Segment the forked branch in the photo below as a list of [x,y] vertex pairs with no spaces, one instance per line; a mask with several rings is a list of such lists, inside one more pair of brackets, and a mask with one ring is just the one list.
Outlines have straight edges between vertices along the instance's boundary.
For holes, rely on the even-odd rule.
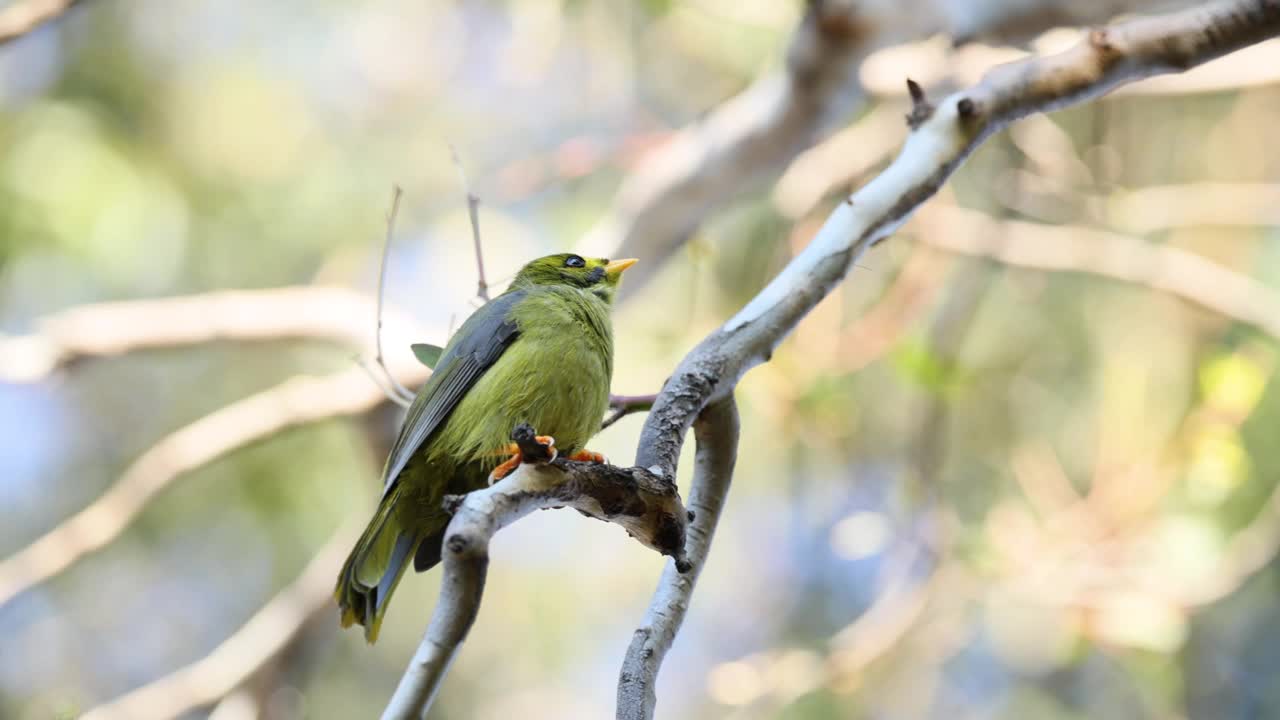
[[939,188],[981,141],[1020,117],[1092,99],[1122,84],[1158,74],[1181,71],[1280,33],[1280,0],[1226,0],[1163,16],[1138,19],[1090,32],[1083,43],[1058,55],[1031,58],[992,69],[977,86],[953,95],[936,104],[932,113],[911,133],[899,155],[886,170],[838,206],[806,248],[755,298],[686,356],[659,395],[642,432],[636,464],[673,473],[684,434],[706,403],[728,394],[747,370],[767,360],[776,346],[806,314],[840,282],[867,248],[887,237]]
[[687,572],[681,572],[673,565],[667,564],[644,620],[634,633],[620,673],[617,695],[617,716],[628,720],[652,717],[657,702],[655,687],[662,661],[673,643],[688,609],[696,581],[706,561],[718,520],[722,512],[736,463],[739,432],[739,419],[735,401],[731,396],[705,408],[694,426],[696,445],[695,472],[688,505],[692,519],[687,530],[688,540],[685,550],[691,567]]
[[628,468],[558,459],[551,462],[545,447],[534,441],[534,429],[520,424],[511,437],[520,445],[524,462],[515,472],[486,489],[445,499],[453,513],[443,544],[441,593],[423,639],[383,715],[384,720],[419,718],[430,706],[453,659],[474,622],[479,609],[488,568],[490,540],[498,530],[535,510],[570,507],[590,516],[618,524],[643,544],[674,558],[676,566],[686,570],[690,567],[685,555],[686,513],[675,487],[642,468]]
[[[1136,20],[1091,32],[1080,46],[1058,55],[1026,60],[995,68],[976,86],[932,105],[918,86],[912,87],[912,132],[897,158],[884,172],[838,206],[809,245],[755,298],[687,355],[657,397],[644,426],[632,471],[673,484],[685,433],[701,414],[723,418],[699,429],[700,456],[697,501],[708,504],[707,517],[698,512],[690,555],[693,568],[701,567],[718,512],[712,508],[723,498],[735,451],[724,408],[742,374],[767,359],[798,322],[840,282],[866,249],[887,237],[934,193],[983,140],[1018,118],[1094,98],[1124,83],[1162,73],[1181,71],[1280,33],[1280,0],[1227,0],[1160,17]],[[494,488],[466,496],[451,526],[446,544],[444,590],[427,634],[384,718],[415,717],[427,706],[475,616],[483,586],[489,537],[500,527],[537,508],[581,502],[580,489],[549,499],[545,466],[526,465]],[[662,657],[678,630],[693,587],[693,578],[674,576],[669,568],[657,590],[650,613],[637,633],[620,676],[617,718],[651,719],[656,700],[653,688]],[[711,500],[720,486],[720,500]]]
[[[1159,17],[1139,19],[1089,33],[1084,43],[1061,54],[1024,60],[995,68],[974,87],[944,99],[919,121],[895,161],[871,182],[839,204],[809,245],[762,291],[722,327],[707,337],[684,358],[657,398],[642,431],[636,463],[673,480],[684,434],[706,405],[730,394],[745,371],[769,359],[774,348],[845,276],[866,249],[893,233],[918,207],[935,194],[948,177],[983,140],[1020,117],[1092,99],[1124,83],[1163,73],[1181,71],[1280,33],[1280,0],[1226,0]],[[653,707],[634,708],[635,695],[619,690],[618,718],[650,718]],[[915,104],[925,108],[927,101],[920,90]]]

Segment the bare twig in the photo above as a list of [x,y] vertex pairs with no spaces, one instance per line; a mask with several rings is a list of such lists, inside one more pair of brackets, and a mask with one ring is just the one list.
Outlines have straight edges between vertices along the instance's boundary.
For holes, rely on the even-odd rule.
[[471,229],[478,273],[477,290],[477,297],[486,303],[490,299],[484,266],[478,215],[479,199],[472,190],[469,183],[460,157],[455,147],[451,144],[449,145],[452,160],[458,173],[460,182],[465,194]]
[[635,632],[621,668],[617,694],[616,716],[622,720],[652,719],[657,701],[655,687],[662,661],[675,639],[689,606],[696,581],[706,561],[717,523],[723,509],[736,461],[739,429],[737,407],[731,395],[704,409],[694,427],[696,443],[695,474],[688,504],[693,519],[689,526],[686,552],[692,569],[682,573],[672,563],[666,566],[645,617]]
[[239,629],[203,658],[118,698],[94,708],[83,715],[83,720],[166,720],[182,716],[217,701],[228,694],[279,653],[298,633],[302,627],[331,607],[332,579],[360,528],[347,522],[324,544],[298,577],[261,608]]
[[689,563],[685,558],[685,512],[674,487],[641,468],[625,468],[559,459],[547,464],[544,447],[532,442],[534,430],[522,424],[512,436],[521,447],[526,462],[512,474],[488,488],[446,500],[455,508],[443,542],[443,576],[441,593],[425,636],[382,716],[386,720],[419,719],[430,706],[453,658],[477,616],[487,573],[489,541],[498,530],[533,511],[568,506],[597,518],[620,524],[639,541],[676,559],[676,564],[688,571]]
[[80,0],[21,0],[0,10],[0,44],[6,43],[27,34],[42,25],[58,18],[80,2]]
[[656,394],[629,396],[621,395],[610,395],[609,407],[613,410],[602,423],[601,430],[607,428],[629,414],[648,411],[656,398]]
[[[296,376],[274,387],[232,403],[172,433],[139,457],[103,495],[21,550],[0,563],[0,606],[33,585],[45,580],[118,537],[147,503],[184,473],[290,427],[294,427],[329,418],[364,413],[384,401],[382,390],[370,384],[362,369],[352,368],[326,376]],[[429,373],[424,366],[406,363],[401,376],[420,382]]]
[[373,383],[386,395],[387,399],[402,408],[407,409],[413,401],[405,397],[398,391],[396,386],[389,384],[390,376],[388,372],[384,370],[380,372],[372,366],[360,355],[355,355],[352,360],[362,369]]
[[[380,262],[377,290],[375,343],[376,352],[375,357],[376,364],[381,370],[390,389],[388,395],[390,399],[403,407],[407,407],[413,400],[414,395],[395,378],[387,368],[383,355],[382,344],[383,310],[388,259],[393,238],[395,224],[403,191],[398,185],[393,185],[391,204],[386,217],[386,224],[383,247]],[[383,386],[375,376],[374,381]]]

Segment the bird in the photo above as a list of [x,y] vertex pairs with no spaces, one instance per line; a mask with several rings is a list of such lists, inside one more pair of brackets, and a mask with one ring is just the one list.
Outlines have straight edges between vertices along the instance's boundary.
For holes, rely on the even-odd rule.
[[604,457],[584,447],[600,427],[608,402],[613,360],[613,340],[610,310],[622,273],[638,260],[587,258],[569,252],[533,259],[517,273],[507,290],[477,309],[449,340],[430,377],[414,398],[384,466],[382,494],[377,508],[341,569],[334,592],[343,628],[361,624],[368,643],[376,642],[388,602],[411,560],[419,573],[440,563],[443,537],[450,517],[443,507],[444,495],[468,493],[505,476],[519,465],[521,454],[510,440],[514,426],[525,422],[541,433],[537,440],[572,459],[604,463]]

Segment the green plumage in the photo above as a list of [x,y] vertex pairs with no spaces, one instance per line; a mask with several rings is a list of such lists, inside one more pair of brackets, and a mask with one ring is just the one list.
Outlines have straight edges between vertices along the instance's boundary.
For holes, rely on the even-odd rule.
[[379,507],[343,567],[335,591],[345,627],[354,622],[364,625],[367,640],[375,642],[386,605],[411,556],[418,571],[438,563],[442,536],[450,517],[441,509],[444,495],[468,492],[484,486],[491,470],[504,460],[513,427],[527,422],[541,434],[553,436],[562,455],[581,450],[597,430],[608,402],[613,346],[609,308],[620,274],[631,263],[558,254],[535,260],[523,268],[507,291],[475,312],[449,341],[430,378],[412,403],[384,471],[384,492]]

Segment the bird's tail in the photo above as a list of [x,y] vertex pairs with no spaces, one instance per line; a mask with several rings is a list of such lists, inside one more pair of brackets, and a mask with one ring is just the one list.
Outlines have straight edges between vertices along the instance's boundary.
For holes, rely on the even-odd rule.
[[334,594],[340,606],[342,627],[349,627],[353,622],[364,626],[365,638],[370,644],[376,641],[384,614],[390,598],[422,539],[418,533],[401,527],[394,508],[403,488],[396,486],[383,497],[373,517],[345,562],[338,578]]

